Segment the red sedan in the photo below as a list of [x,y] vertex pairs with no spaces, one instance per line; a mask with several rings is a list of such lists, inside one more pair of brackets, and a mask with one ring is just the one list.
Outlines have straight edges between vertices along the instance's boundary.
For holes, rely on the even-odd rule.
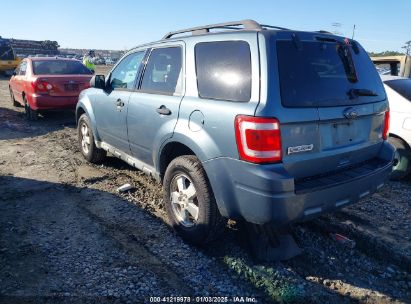
[[37,112],[45,110],[75,109],[80,92],[84,89],[89,87],[89,82],[92,76],[92,72],[83,65],[80,61],[72,59],[40,57],[24,59],[17,68],[9,82],[10,95],[14,106],[24,106],[27,119],[37,119]]

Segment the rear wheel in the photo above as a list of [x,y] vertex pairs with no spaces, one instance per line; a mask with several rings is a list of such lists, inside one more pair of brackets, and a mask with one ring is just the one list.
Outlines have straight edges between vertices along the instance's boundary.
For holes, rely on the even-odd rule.
[[399,180],[405,177],[410,173],[411,169],[411,149],[407,146],[405,142],[400,139],[393,137],[389,137],[388,142],[393,145],[396,149],[394,158],[396,163],[393,168],[393,170],[390,176],[390,180]]
[[19,107],[21,106],[20,103],[15,100],[13,92],[10,86],[9,88],[10,96],[12,103],[14,107]]
[[80,150],[83,155],[89,162],[94,163],[98,163],[104,160],[106,156],[106,151],[97,147],[94,141],[94,136],[91,128],[91,124],[87,115],[86,114],[82,114],[79,119],[78,124],[78,141]]
[[30,105],[27,100],[25,96],[23,98],[24,102],[25,114],[25,116],[27,120],[37,120],[38,116],[38,115],[37,111],[33,110],[30,106]]
[[186,155],[174,159],[169,165],[166,170],[163,183],[165,207],[171,224],[176,231],[181,235],[184,240],[194,244],[204,244],[214,240],[223,232],[226,222],[220,214],[216,204],[214,196],[201,163],[198,158],[192,155]]

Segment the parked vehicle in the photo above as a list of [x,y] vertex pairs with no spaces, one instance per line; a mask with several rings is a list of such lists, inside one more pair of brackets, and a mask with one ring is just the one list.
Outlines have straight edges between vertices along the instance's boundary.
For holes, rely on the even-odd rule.
[[107,151],[148,174],[163,184],[165,205],[170,222],[183,238],[193,243],[202,244],[214,238],[222,230],[223,218],[238,219],[260,225],[270,223],[279,227],[297,221],[305,220],[356,202],[382,187],[392,170],[394,149],[387,141],[389,114],[388,104],[381,80],[365,50],[355,41],[323,32],[303,32],[259,24],[251,19],[188,29],[169,33],[162,40],[137,47],[125,54],[106,77],[97,74],[91,81],[91,87],[80,94],[76,112],[80,149],[87,160],[95,163],[103,160]]
[[89,82],[92,76],[91,72],[83,66],[81,62],[72,59],[40,57],[31,57],[23,60],[14,72],[12,77],[9,82],[10,95],[14,106],[24,106],[27,119],[36,119],[39,111],[65,109],[75,109],[80,91],[90,86]]
[[105,64],[108,65],[113,65],[115,63],[113,59],[111,58],[105,58]]
[[404,178],[411,172],[411,79],[407,78],[392,76],[381,76],[386,91],[390,106],[391,120],[389,130],[389,137],[388,141],[396,148],[395,159],[396,164],[393,168],[392,179],[397,180]]

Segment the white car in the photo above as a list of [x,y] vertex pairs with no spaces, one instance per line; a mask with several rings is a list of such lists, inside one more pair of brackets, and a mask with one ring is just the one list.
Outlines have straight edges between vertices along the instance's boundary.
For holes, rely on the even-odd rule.
[[391,179],[398,180],[403,178],[409,174],[411,170],[411,79],[394,76],[381,76],[389,102],[390,108],[389,142],[396,148],[396,158],[397,164],[394,166]]

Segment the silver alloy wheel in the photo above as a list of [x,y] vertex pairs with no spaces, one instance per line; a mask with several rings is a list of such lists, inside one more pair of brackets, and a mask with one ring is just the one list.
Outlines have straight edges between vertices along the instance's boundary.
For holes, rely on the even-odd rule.
[[182,173],[178,173],[172,180],[170,186],[170,198],[173,212],[176,218],[179,223],[186,227],[191,227],[195,225],[198,219],[199,214],[199,210],[196,190],[193,183],[189,177]]
[[86,123],[83,122],[81,126],[81,146],[84,153],[87,154],[89,153],[90,145],[90,131]]

